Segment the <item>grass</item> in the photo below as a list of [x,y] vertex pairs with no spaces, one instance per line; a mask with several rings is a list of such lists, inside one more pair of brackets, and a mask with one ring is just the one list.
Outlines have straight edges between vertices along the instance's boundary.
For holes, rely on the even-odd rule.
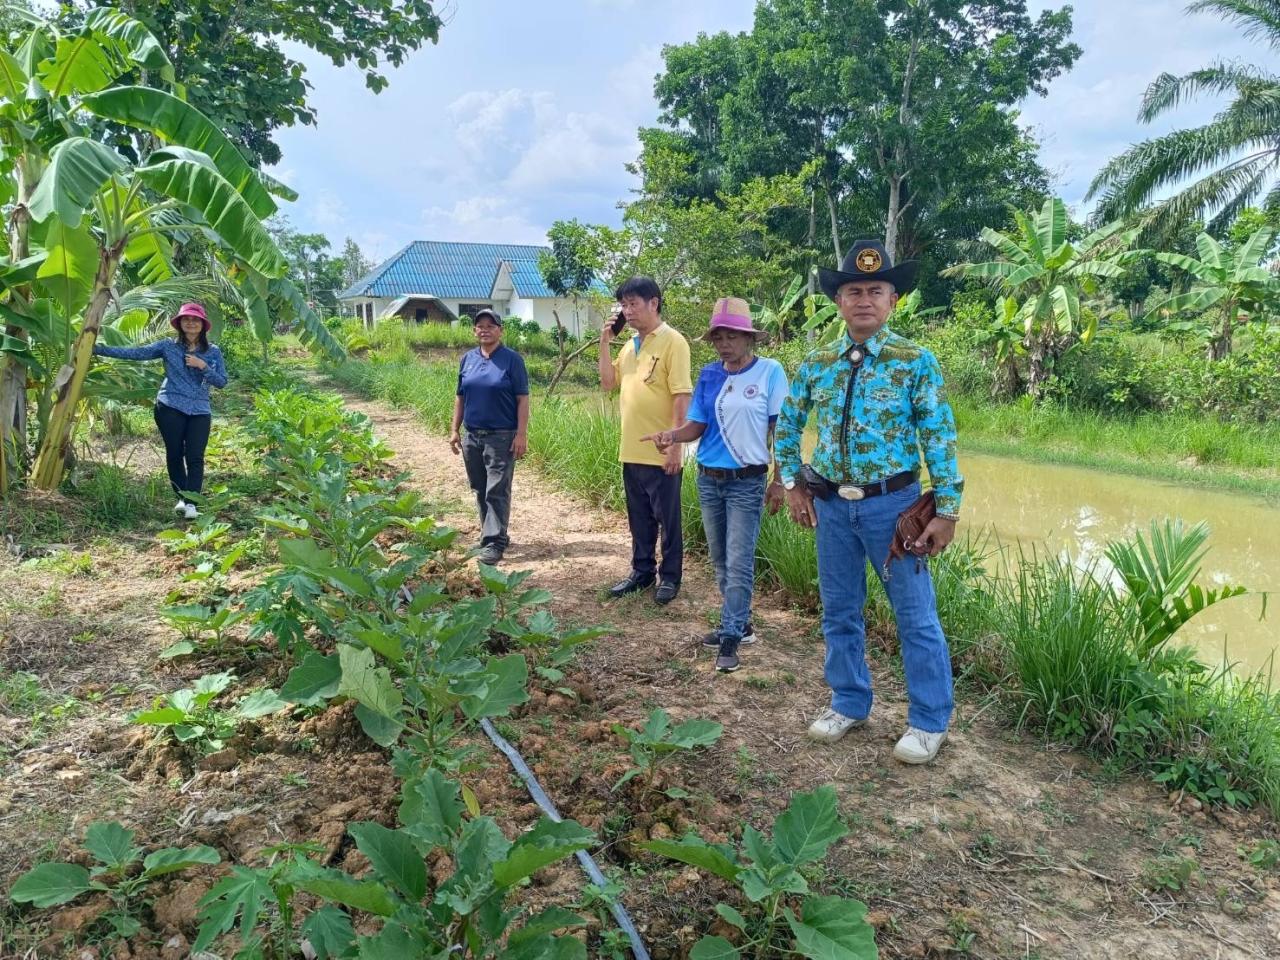
[[[1011,722],[1045,736],[1096,749],[1122,768],[1146,772],[1174,789],[1184,789],[1211,802],[1260,802],[1280,814],[1280,698],[1262,678],[1244,679],[1200,666],[1188,651],[1144,648],[1141,618],[1129,596],[1062,556],[992,550],[986,542],[958,543],[933,565],[938,604],[962,681],[984,694],[997,693]],[[616,456],[619,426],[614,405],[597,395],[536,400],[530,423],[530,454],[536,464],[565,489],[601,506],[621,510],[624,501]],[[453,371],[441,365],[424,365],[404,349],[367,361],[350,361],[333,372],[338,380],[363,393],[416,411],[424,423],[439,432],[448,428],[454,388]],[[781,515],[764,518],[758,548],[760,576],[806,605],[817,606],[816,552],[813,536]],[[701,526],[691,471],[685,471],[686,543],[701,542]],[[882,590],[872,577],[869,618],[885,624],[891,617]],[[1249,444],[1222,447],[1246,463]],[[1077,436],[1083,444],[1089,436],[1082,426]]]
[[1031,461],[1073,465],[1196,486],[1209,487],[1280,498],[1280,475],[1276,451],[1280,449],[1280,425],[1227,423],[1214,418],[1171,414],[1148,414],[1119,418],[1100,413],[1020,403],[1002,404],[985,403],[968,396],[952,396],[952,404],[965,449],[976,452],[1010,456]]

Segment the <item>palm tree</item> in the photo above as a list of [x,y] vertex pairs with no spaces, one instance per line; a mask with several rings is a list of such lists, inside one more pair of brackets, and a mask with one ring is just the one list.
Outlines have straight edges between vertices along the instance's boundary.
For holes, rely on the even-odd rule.
[[[1265,193],[1265,208],[1280,208],[1280,77],[1257,66],[1221,61],[1182,76],[1163,73],[1146,89],[1138,119],[1146,124],[1198,95],[1233,94],[1233,101],[1206,124],[1139,143],[1107,164],[1091,184],[1088,200],[1100,196],[1096,216],[1100,222],[1133,215],[1148,205],[1162,191],[1199,177],[1171,197],[1142,212],[1141,223],[1163,235],[1185,222],[1203,218],[1212,232],[1229,224],[1249,203]],[[1241,25],[1244,35],[1280,50],[1280,0],[1196,0],[1187,7],[1187,13],[1210,12]]]

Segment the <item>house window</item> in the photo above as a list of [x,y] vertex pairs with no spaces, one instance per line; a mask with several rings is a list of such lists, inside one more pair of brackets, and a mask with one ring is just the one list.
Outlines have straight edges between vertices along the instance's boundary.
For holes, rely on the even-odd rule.
[[422,323],[428,319],[428,310],[425,308],[416,308],[414,315],[415,322]]
[[492,305],[488,303],[461,303],[458,312],[459,317],[475,318],[476,313],[483,309],[492,309]]

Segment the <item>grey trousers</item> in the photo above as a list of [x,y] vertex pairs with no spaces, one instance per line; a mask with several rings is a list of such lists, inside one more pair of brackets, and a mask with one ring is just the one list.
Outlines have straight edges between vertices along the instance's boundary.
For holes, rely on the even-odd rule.
[[462,442],[462,455],[470,485],[476,495],[481,527],[481,546],[493,546],[505,551],[509,544],[508,527],[515,460],[511,452],[515,430],[471,431],[467,430]]

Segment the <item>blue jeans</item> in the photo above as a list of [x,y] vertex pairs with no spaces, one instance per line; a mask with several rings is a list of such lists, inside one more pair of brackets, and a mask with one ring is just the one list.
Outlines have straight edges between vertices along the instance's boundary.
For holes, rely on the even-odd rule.
[[929,733],[947,730],[953,707],[953,684],[949,652],[936,609],[936,597],[926,561],[909,555],[890,564],[888,580],[882,575],[898,515],[920,496],[920,484],[913,484],[900,491],[855,502],[837,498],[816,501],[819,585],[823,609],[822,622],[826,645],[825,677],[833,693],[832,708],[848,717],[865,718],[872,706],[871,682],[865,655],[866,564],[869,560],[884,584],[896,619],[909,700],[908,723]]
[[714,478],[700,474],[696,477],[704,529],[720,592],[723,599],[719,632],[722,639],[740,640],[751,615],[756,545],[763,511],[766,475],[731,480]]

